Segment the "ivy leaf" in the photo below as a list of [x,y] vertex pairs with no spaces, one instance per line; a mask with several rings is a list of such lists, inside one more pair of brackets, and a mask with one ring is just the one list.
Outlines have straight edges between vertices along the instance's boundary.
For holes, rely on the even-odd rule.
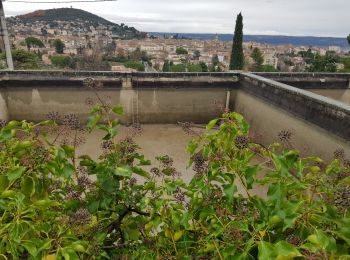
[[35,185],[34,181],[32,177],[26,176],[21,181],[21,189],[22,193],[29,197],[33,196],[35,192]]
[[7,173],[7,178],[8,176],[9,181],[12,181],[17,179],[20,178],[24,171],[25,171],[25,167],[19,166],[14,169],[13,169]]
[[258,255],[259,259],[275,259],[275,253],[273,245],[271,243],[263,241],[260,241],[258,245]]
[[9,139],[12,138],[13,134],[12,130],[10,129],[3,129],[0,133],[0,141],[4,141]]
[[127,230],[127,233],[130,240],[134,240],[135,241],[139,239],[140,235],[140,233],[138,229],[131,229]]
[[131,177],[132,173],[132,170],[130,166],[123,166],[121,167],[117,167],[114,172],[114,175],[125,177]]
[[24,248],[28,251],[29,254],[35,258],[37,257],[38,251],[36,247],[36,244],[34,242],[30,241],[25,241],[27,242],[23,243]]
[[320,249],[324,250],[328,249],[326,250],[336,251],[337,249],[336,243],[335,239],[331,236],[328,235],[324,232],[320,230],[316,230],[316,234],[315,234],[308,236],[307,240],[311,242],[313,244],[319,247]]
[[338,237],[342,238],[347,243],[350,245],[350,218],[345,218],[343,219],[337,223],[339,228],[339,229],[336,233]]
[[123,115],[124,111],[123,112],[123,107],[121,106],[116,106],[112,108],[112,110],[115,114],[119,115]]
[[256,178],[257,173],[261,168],[261,166],[259,165],[254,165],[256,166],[251,166],[246,169],[245,171],[245,175],[247,186],[248,189],[252,189]]
[[93,129],[99,121],[101,117],[99,114],[95,114],[90,116],[87,118],[87,126],[89,129]]
[[271,184],[268,190],[267,196],[276,204],[276,208],[279,208],[282,200],[282,192],[281,183],[274,183],[276,184]]
[[87,207],[90,213],[92,214],[96,213],[99,208],[99,204],[100,204],[98,200],[94,201],[93,201],[89,203]]
[[132,167],[132,171],[137,174],[143,177],[148,179],[150,178],[150,174],[146,171],[140,168],[136,167]]
[[198,145],[197,141],[193,140],[188,144],[187,149],[188,153],[193,154],[197,148],[198,146]]
[[208,124],[206,128],[208,130],[212,129],[217,123],[219,120],[220,119],[213,119],[215,120],[211,120]]
[[8,177],[7,177],[4,175],[0,175],[0,193],[1,193],[6,190],[9,185],[9,182]]
[[70,164],[65,164],[64,168],[63,169],[63,176],[67,178],[71,177],[75,170],[74,166]]
[[67,157],[73,158],[74,156],[74,147],[70,145],[62,145],[62,149],[64,150]]
[[227,196],[229,203],[232,203],[233,201],[234,196],[237,191],[238,191],[237,186],[233,183],[231,184],[225,185],[223,186],[225,195]]
[[102,189],[107,192],[112,193],[112,192],[116,192],[119,186],[119,182],[115,180],[114,180],[111,178],[107,178],[106,180],[102,182]]
[[296,257],[301,256],[301,253],[293,246],[285,241],[280,241],[274,245],[277,252],[277,259],[286,260],[293,259]]

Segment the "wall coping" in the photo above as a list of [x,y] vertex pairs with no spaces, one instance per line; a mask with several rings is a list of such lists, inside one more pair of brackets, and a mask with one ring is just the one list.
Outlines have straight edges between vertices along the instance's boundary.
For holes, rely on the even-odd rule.
[[281,83],[277,81],[270,79],[262,77],[262,76],[250,73],[241,73],[242,76],[247,77],[272,86],[287,92],[299,95],[316,102],[325,105],[329,105],[337,109],[341,110],[350,114],[350,105],[318,94],[313,93],[309,91],[294,87],[287,84]]

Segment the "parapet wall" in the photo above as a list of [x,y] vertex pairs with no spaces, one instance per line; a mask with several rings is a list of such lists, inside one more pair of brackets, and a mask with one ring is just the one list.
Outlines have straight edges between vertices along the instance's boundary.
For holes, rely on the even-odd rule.
[[[104,83],[104,88],[97,91],[99,95],[113,104],[120,104],[124,107],[125,113],[121,123],[128,124],[139,122],[145,124],[175,124],[179,122],[190,122],[204,124],[221,114],[225,108],[244,113],[256,131],[263,131],[267,142],[277,140],[277,132],[284,129],[295,129],[298,143],[300,147],[304,145],[312,147],[312,151],[330,158],[332,152],[327,154],[323,151],[329,147],[334,150],[341,145],[350,153],[350,106],[332,99],[324,97],[280,82],[284,81],[309,83],[326,82],[323,89],[335,90],[339,88],[346,91],[346,85],[349,79],[349,74],[290,74],[274,73],[256,74],[236,72],[224,73],[131,73],[97,72],[28,71],[1,71],[0,76],[0,119],[40,121],[45,119],[48,112],[54,111],[63,114],[76,113],[83,122],[89,113],[89,106],[86,102],[88,98],[96,99],[93,92],[83,86],[83,80],[88,77],[94,78]],[[323,88],[318,85],[317,89]]]
[[264,78],[262,76],[245,73],[241,73],[240,85],[243,90],[266,100],[270,103],[295,115],[309,122],[317,125],[322,128],[347,140],[350,140],[350,106],[341,102],[325,97],[275,81],[270,79]]
[[350,73],[253,73],[262,77],[267,78],[302,89],[350,89]]
[[8,110],[7,117],[16,120],[27,120],[38,121],[46,119],[46,114],[51,111],[56,111],[62,114],[75,113],[83,120],[88,116],[89,108],[85,101],[89,98],[96,98],[93,92],[83,86],[84,78],[91,77],[102,82],[104,87],[98,90],[98,94],[104,99],[108,99],[112,104],[121,104],[125,110],[125,114],[121,122],[128,124],[137,121],[143,123],[174,123],[186,121],[197,123],[205,123],[221,114],[222,106],[226,106],[227,92],[238,88],[238,73],[232,73],[160,73],[136,73],[128,74],[124,73],[100,72],[20,71],[14,72],[0,72],[0,88],[6,102]]

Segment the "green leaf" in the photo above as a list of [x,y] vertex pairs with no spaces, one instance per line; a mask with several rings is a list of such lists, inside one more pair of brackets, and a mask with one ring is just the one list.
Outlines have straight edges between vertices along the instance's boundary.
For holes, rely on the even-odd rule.
[[206,128],[208,130],[212,129],[217,123],[219,120],[220,119],[213,119],[215,120],[211,120],[208,124]]
[[276,202],[276,208],[279,208],[282,200],[283,199],[282,194],[282,192],[281,183],[274,183],[269,186],[268,192],[267,194],[270,200],[271,199],[275,204]]
[[99,121],[101,117],[100,114],[94,114],[96,115],[92,115],[87,118],[87,126],[89,129],[93,129]]
[[93,214],[96,213],[99,207],[99,201],[95,200],[97,201],[93,201],[88,204],[88,208],[89,212]]
[[121,106],[116,106],[112,108],[112,110],[115,114],[119,115],[123,115],[124,111],[123,112],[123,107]]
[[10,129],[3,129],[0,133],[0,141],[4,141],[9,139],[12,138],[13,134],[13,131]]
[[151,177],[149,173],[146,171],[140,168],[136,167],[132,167],[132,171],[137,174],[145,178],[149,179]]
[[9,181],[7,176],[3,175],[0,175],[0,193],[1,193],[7,189],[9,185]]
[[119,181],[114,180],[111,178],[110,178],[106,179],[106,180],[102,182],[102,189],[107,192],[112,193],[112,192],[116,192],[119,187]]
[[25,167],[20,166],[16,167],[17,168],[10,170],[7,174],[7,178],[8,176],[9,181],[13,181],[21,177],[21,176],[25,170]]
[[285,241],[279,241],[279,242],[275,244],[275,249],[277,252],[277,259],[280,260],[286,260],[293,259],[296,257],[301,256],[301,253],[293,246]]
[[274,248],[272,244],[268,242],[262,241],[260,241],[258,245],[258,255],[259,259],[275,259],[275,255],[276,256]]
[[245,171],[245,177],[248,189],[252,189],[256,178],[257,173],[261,168],[261,166],[260,165],[256,165],[254,166],[249,166]]
[[64,168],[63,169],[63,176],[67,178],[71,177],[75,170],[74,166],[70,164],[65,164]]
[[127,234],[130,240],[138,240],[140,236],[140,233],[138,229],[128,229],[127,232]]
[[35,258],[36,256],[37,258],[38,251],[36,247],[36,244],[35,243],[31,241],[26,241],[28,242],[23,243],[24,248],[28,251],[29,254]]
[[193,140],[188,144],[187,149],[188,153],[193,154],[196,150],[198,147],[198,142],[194,140]]
[[22,193],[29,197],[33,196],[35,192],[35,184],[33,178],[28,176],[25,176],[21,181],[21,189]]
[[62,145],[63,150],[64,150],[67,157],[73,158],[75,154],[74,153],[74,147],[69,145]]
[[337,250],[336,243],[335,239],[331,236],[328,235],[324,232],[320,230],[316,230],[316,234],[315,234],[308,236],[307,240],[321,249],[324,250],[336,251]]
[[131,177],[132,173],[132,170],[130,166],[123,166],[121,167],[117,167],[114,172],[114,175],[125,177]]
[[237,191],[238,191],[237,187],[233,182],[232,184],[224,185],[223,186],[225,195],[227,196],[229,203],[232,203],[233,201],[234,196]]

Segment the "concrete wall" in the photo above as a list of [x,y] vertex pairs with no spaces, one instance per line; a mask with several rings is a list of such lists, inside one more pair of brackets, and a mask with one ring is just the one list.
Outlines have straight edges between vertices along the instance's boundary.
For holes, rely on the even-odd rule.
[[8,112],[8,108],[6,98],[5,93],[0,92],[0,120],[5,120],[6,122],[9,118]]
[[97,90],[98,95],[104,100],[110,100],[110,104],[121,104],[126,112],[121,122],[128,124],[138,121],[142,123],[174,123],[188,121],[196,123],[206,123],[213,118],[219,116],[222,112],[222,106],[225,106],[227,92],[238,88],[238,78],[236,73],[224,73],[214,74],[206,73],[199,76],[195,73],[170,73],[161,76],[154,74],[117,74],[94,73],[90,74],[86,72],[80,73],[65,73],[53,72],[51,76],[45,72],[27,72],[28,76],[21,71],[16,74],[4,74],[0,82],[1,92],[8,109],[8,117],[13,120],[24,120],[37,121],[46,120],[47,113],[53,111],[63,114],[76,113],[83,122],[89,114],[89,107],[86,103],[87,98],[92,98],[97,101],[94,92],[84,87],[83,82],[84,78],[92,77],[104,83],[104,88]]
[[258,97],[265,100],[269,103],[294,115],[318,126],[346,140],[350,140],[350,105],[345,104],[338,101],[303,90],[252,74],[243,73],[241,74],[240,83],[241,89]]
[[297,117],[293,114],[272,104],[272,103],[251,94],[245,91],[239,90],[235,99],[235,103],[234,110],[242,113],[250,124],[254,135],[264,143],[269,144],[275,142],[280,142],[278,135],[282,130],[287,130],[292,133],[291,144],[303,154],[309,156],[313,155],[318,156],[328,161],[333,160],[333,152],[339,148],[343,148],[346,154],[350,155],[350,141],[347,141],[320,127],[301,118]]
[[[83,80],[87,77],[92,77],[104,83],[105,88],[98,90],[98,94],[104,99],[109,99],[111,104],[121,104],[126,112],[121,122],[128,124],[135,122],[146,124],[175,124],[179,122],[191,122],[204,124],[221,114],[226,105],[232,110],[244,113],[256,133],[262,134],[263,141],[269,143],[277,140],[278,132],[287,129],[293,131],[293,141],[296,146],[307,153],[322,155],[324,158],[331,159],[334,150],[341,147],[350,152],[349,148],[350,132],[350,106],[340,102],[257,75],[246,73],[137,73],[128,74],[108,72],[30,72],[0,72],[0,119],[40,121],[45,120],[48,112],[54,111],[63,114],[76,113],[84,123],[89,111],[89,107],[86,103],[86,98],[96,98],[92,91],[83,87]],[[317,81],[325,75],[301,75],[300,81]],[[331,89],[322,89],[322,91],[337,91],[336,99],[342,100],[341,92],[347,93],[345,88],[340,89],[334,85]],[[340,76],[340,81],[345,82],[348,78],[348,73]],[[268,74],[272,78],[279,78],[281,74]],[[326,75],[332,80],[338,78]],[[299,77],[295,74],[293,80]]]
[[350,88],[350,73],[254,73],[254,74],[267,78],[302,89],[343,89]]
[[350,104],[350,89],[310,89],[310,92],[327,97],[334,99],[347,104]]

